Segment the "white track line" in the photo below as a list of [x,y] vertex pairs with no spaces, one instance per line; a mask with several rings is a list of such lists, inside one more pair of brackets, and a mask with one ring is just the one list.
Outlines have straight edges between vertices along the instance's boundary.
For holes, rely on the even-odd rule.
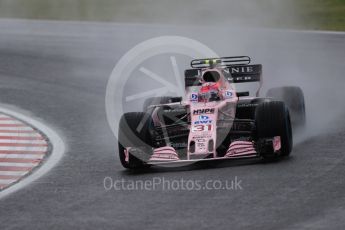
[[0,152],[1,150],[16,151],[47,151],[47,147],[12,147],[4,146],[0,146]]
[[38,133],[24,133],[16,132],[18,133],[13,133],[1,132],[0,130],[0,137],[7,136],[22,137],[40,137],[42,136]]
[[8,143],[15,144],[13,143],[24,144],[37,144],[42,145],[40,144],[44,144],[48,143],[44,140],[23,140],[7,139],[0,139],[0,144],[3,143]]
[[17,120],[0,120],[0,128],[1,126],[1,125],[6,124],[16,124],[25,125],[23,123]]
[[42,159],[44,158],[45,154],[0,154],[0,158],[17,159]]
[[20,163],[0,162],[0,166],[16,167],[35,167],[39,164],[37,163]]
[[46,155],[44,154],[0,154],[0,158],[17,159],[17,158],[28,159],[44,159],[42,158]]
[[23,176],[29,172],[17,171],[0,171],[0,176]]
[[21,131],[33,131],[34,129],[30,127],[26,126],[20,127],[9,127],[1,126],[0,124],[0,132],[7,131],[7,130],[18,131],[19,134],[20,132]]
[[10,184],[16,181],[17,180],[9,179],[0,179],[0,184]]
[[[36,128],[46,135],[52,146],[52,152],[45,162],[39,167],[33,173],[19,181],[19,182],[12,185],[0,192],[0,199],[25,187],[45,174],[57,164],[61,159],[65,151],[65,144],[56,132],[41,122],[22,114],[6,108],[0,105],[0,113],[4,113],[19,119]],[[45,154],[30,154],[30,151],[36,151],[43,152],[47,151],[47,147],[8,147],[0,146],[0,156],[1,158],[24,159],[36,159],[41,160]],[[23,127],[1,127],[1,118],[8,118],[8,116],[0,115],[0,137],[8,136],[27,137],[40,137],[40,134],[28,133],[23,133],[29,131],[34,131],[35,129]],[[15,170],[13,171],[1,171],[0,175],[5,176],[18,176],[25,175],[27,172]],[[38,164],[34,163],[11,163],[7,162],[6,165],[12,167],[32,167]],[[22,154],[10,154],[5,151],[29,151]],[[8,180],[4,179],[0,180],[0,184],[7,184],[15,180]],[[0,167],[6,167],[2,162],[0,162]],[[11,143],[13,142],[3,142],[6,143]],[[19,129],[18,133],[15,131]],[[20,143],[18,141],[13,143]],[[12,131],[7,133],[6,131]],[[3,149],[4,153],[1,153]]]

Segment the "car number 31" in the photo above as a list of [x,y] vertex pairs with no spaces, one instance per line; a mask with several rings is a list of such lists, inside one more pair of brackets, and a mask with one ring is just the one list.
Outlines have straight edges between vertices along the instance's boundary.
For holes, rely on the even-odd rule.
[[212,125],[196,125],[192,126],[192,132],[207,132],[212,131]]

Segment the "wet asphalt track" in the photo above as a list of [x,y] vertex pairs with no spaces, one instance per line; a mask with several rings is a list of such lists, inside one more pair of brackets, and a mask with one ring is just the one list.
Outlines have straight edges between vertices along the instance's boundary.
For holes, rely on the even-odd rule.
[[[55,128],[63,137],[66,142],[68,149],[60,164],[39,180],[18,192],[0,200],[0,229],[189,229],[341,229],[345,223],[345,125],[342,119],[345,109],[341,90],[344,86],[345,35],[270,31],[259,31],[219,28],[205,35],[205,28],[184,28],[153,26],[31,22],[13,21],[0,21],[0,102],[20,107],[20,111],[38,118]],[[155,170],[133,175],[122,169],[117,158],[115,141],[106,119],[104,101],[106,84],[112,69],[121,56],[139,42],[158,35],[182,35],[196,39],[208,45],[222,55],[232,54],[234,50],[256,56],[258,61],[264,64],[267,75],[274,76],[271,85],[296,83],[305,87],[310,124],[309,130],[297,144],[290,159],[271,164],[240,163],[222,164],[213,167],[176,170]],[[115,179],[136,180],[151,180],[154,176],[171,180],[231,180],[237,177],[241,182],[242,190],[178,191],[106,191],[103,186],[103,179],[108,176]],[[279,76],[288,72],[295,77]],[[219,42],[214,43],[214,37],[220,35]]]

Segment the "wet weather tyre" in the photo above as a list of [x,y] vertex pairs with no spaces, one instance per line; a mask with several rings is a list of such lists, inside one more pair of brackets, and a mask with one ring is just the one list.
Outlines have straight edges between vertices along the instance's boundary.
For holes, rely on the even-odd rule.
[[145,164],[144,160],[148,156],[143,156],[139,158],[129,153],[128,161],[125,160],[126,157],[125,152],[125,147],[148,147],[152,146],[151,136],[149,130],[152,123],[151,116],[145,113],[137,112],[132,113],[128,113],[124,114],[120,120],[119,126],[118,137],[118,144],[119,156],[122,166],[128,169],[139,169],[149,167]]
[[305,126],[306,122],[306,118],[305,101],[304,94],[301,88],[299,87],[290,86],[288,87],[281,87],[273,88],[268,91],[266,96],[269,97],[285,102],[285,103],[289,110],[291,117],[291,122],[293,127],[296,128],[301,128]]
[[280,153],[276,154],[268,153],[261,153],[264,158],[269,159],[277,159],[283,156],[289,156],[292,150],[293,142],[292,131],[290,117],[288,109],[284,102],[278,101],[271,101],[267,102],[263,102],[259,104],[256,110],[256,125],[257,135],[258,139],[265,139],[273,138],[279,136],[281,137],[281,148]]

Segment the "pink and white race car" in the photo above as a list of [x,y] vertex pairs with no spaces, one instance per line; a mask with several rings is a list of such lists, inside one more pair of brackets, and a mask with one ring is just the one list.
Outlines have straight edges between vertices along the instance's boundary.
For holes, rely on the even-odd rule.
[[[245,56],[193,60],[191,64],[192,68],[185,71],[185,85],[186,93],[185,97],[157,97],[147,99],[144,104],[144,112],[127,113],[120,119],[118,140],[119,148],[119,157],[123,166],[130,169],[137,169],[155,165],[184,165],[196,162],[258,157],[267,160],[274,160],[290,155],[293,146],[292,129],[304,127],[305,121],[305,109],[303,91],[298,87],[282,87],[269,90],[266,97],[258,97],[262,84],[262,65],[250,65],[251,59]],[[243,83],[258,83],[255,97],[250,97],[250,92],[236,92],[236,85]]]

